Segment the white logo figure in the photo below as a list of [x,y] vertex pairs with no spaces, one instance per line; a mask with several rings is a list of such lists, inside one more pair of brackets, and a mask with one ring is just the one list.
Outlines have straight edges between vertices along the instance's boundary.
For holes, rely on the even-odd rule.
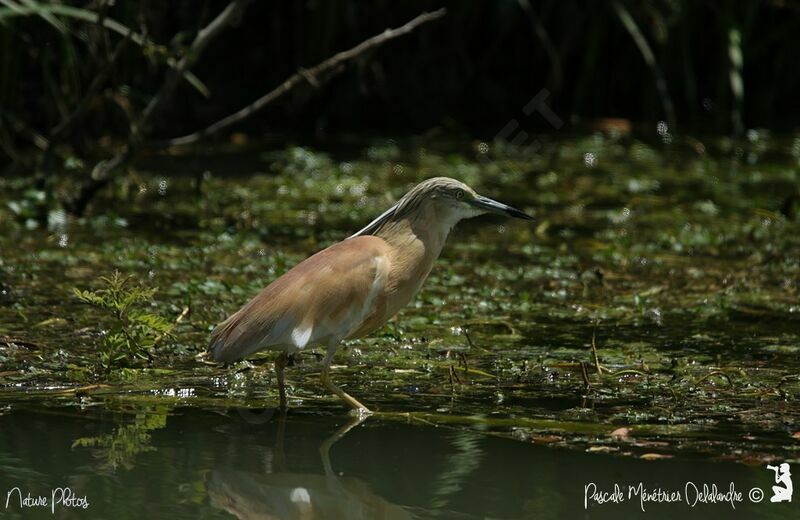
[[791,478],[790,467],[788,463],[783,463],[778,466],[767,465],[767,469],[772,469],[775,473],[775,480],[776,484],[783,484],[783,486],[771,486],[774,494],[771,498],[771,502],[791,502],[793,491],[793,484]]

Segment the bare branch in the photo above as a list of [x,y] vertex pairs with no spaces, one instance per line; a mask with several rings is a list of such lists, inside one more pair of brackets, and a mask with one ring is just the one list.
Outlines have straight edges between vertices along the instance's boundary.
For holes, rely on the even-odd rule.
[[364,41],[356,46],[338,53],[313,67],[309,69],[301,69],[286,80],[279,86],[238,111],[216,122],[204,129],[190,134],[163,141],[158,141],[150,145],[158,147],[187,145],[217,133],[254,115],[304,82],[308,82],[315,88],[328,81],[342,71],[345,65],[370,50],[411,32],[421,25],[440,18],[446,14],[446,10],[443,8],[433,12],[421,14],[404,25],[394,29],[389,29]]
[[652,49],[627,9],[619,1],[615,0],[613,6],[615,13],[636,44],[645,62],[650,69],[653,76],[658,93],[670,128],[674,127],[676,121],[676,117],[672,100],[670,96],[665,78],[656,60]]
[[110,55],[102,68],[97,72],[82,98],[70,114],[69,114],[55,127],[51,131],[50,147],[54,146],[56,141],[77,122],[81,119],[87,110],[93,99],[97,94],[105,81],[112,71],[117,59],[130,40],[130,34],[117,44],[114,50]]
[[187,70],[191,68],[211,41],[240,16],[251,0],[234,0],[206,26],[200,30],[189,48],[174,68],[170,69],[164,82],[157,93],[151,100],[143,112],[138,126],[145,131],[154,112],[165,102],[171,99],[179,79]]
[[81,215],[84,211],[97,192],[105,186],[111,178],[111,174],[118,168],[128,162],[133,155],[133,147],[129,144],[124,146],[123,150],[110,159],[102,161],[95,165],[90,177],[85,183],[83,183],[75,193],[61,199],[66,210],[75,215]]
[[[149,121],[153,114],[171,98],[178,80],[196,61],[204,49],[221,30],[231,23],[251,0],[235,0],[198,34],[188,52],[168,75],[157,93],[148,105],[139,119],[138,127],[123,150],[110,159],[98,163],[92,171],[91,178],[76,191],[64,204],[73,214],[81,214],[96,192],[108,182],[115,171],[131,160],[140,144],[137,134],[146,133]],[[317,88],[342,71],[345,65],[370,50],[411,32],[421,25],[442,17],[446,12],[445,8],[429,13],[423,13],[402,26],[394,29],[389,29],[364,41],[358,45],[335,55],[312,68],[300,71],[291,76],[282,84],[243,109],[196,133],[164,141],[145,143],[150,146],[157,147],[189,144],[220,131],[255,114],[305,81]]]
[[111,158],[97,163],[91,173],[91,177],[77,189],[75,193],[66,198],[61,202],[74,214],[82,214],[88,204],[94,196],[111,178],[114,171],[129,161],[135,154],[135,148],[141,132],[146,132],[149,121],[153,114],[171,98],[178,81],[197,60],[207,46],[220,32],[234,21],[251,0],[234,0],[204,28],[200,30],[189,49],[182,59],[168,72],[164,82],[157,93],[151,100],[136,123],[128,142],[121,151]]
[[0,125],[3,124],[2,120],[4,119],[8,121],[15,134],[23,136],[30,141],[33,145],[42,150],[46,149],[49,142],[47,138],[43,133],[36,130],[27,125],[23,120],[19,118],[14,114],[0,107]]

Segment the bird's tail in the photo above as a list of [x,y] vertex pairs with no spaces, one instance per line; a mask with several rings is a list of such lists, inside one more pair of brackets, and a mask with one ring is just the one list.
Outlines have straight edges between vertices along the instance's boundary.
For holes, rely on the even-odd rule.
[[238,322],[237,318],[238,312],[215,327],[210,336],[209,345],[208,349],[213,360],[221,362],[229,362],[236,361],[237,357],[233,354],[232,349],[226,348],[230,343],[230,336],[232,331]]

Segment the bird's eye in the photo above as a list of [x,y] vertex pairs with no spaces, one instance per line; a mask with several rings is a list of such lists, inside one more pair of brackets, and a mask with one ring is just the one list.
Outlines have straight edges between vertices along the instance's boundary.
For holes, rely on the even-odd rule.
[[464,191],[459,189],[455,193],[455,197],[458,201],[459,200],[463,199],[464,195]]

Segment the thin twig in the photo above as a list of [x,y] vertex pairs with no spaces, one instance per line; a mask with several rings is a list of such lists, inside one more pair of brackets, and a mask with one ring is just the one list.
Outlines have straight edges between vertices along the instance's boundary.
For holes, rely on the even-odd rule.
[[729,375],[724,372],[717,370],[713,370],[702,377],[695,381],[695,385],[699,385],[701,383],[714,376],[720,376],[724,378],[732,389],[734,385]]
[[190,305],[186,305],[182,311],[176,319],[168,332],[158,334],[154,340],[153,345],[153,349],[156,349],[160,343],[161,340],[167,335],[171,335],[171,330],[175,328],[190,312]]
[[110,179],[111,173],[124,164],[133,156],[133,146],[129,143],[124,146],[122,151],[110,159],[104,160],[98,163],[93,169],[89,180],[85,183],[81,185],[75,194],[62,200],[64,207],[71,213],[77,215],[81,215],[90,201],[91,201],[97,192],[105,186]]
[[[115,47],[108,57],[103,67],[97,72],[85,93],[74,109],[61,120],[50,132],[47,144],[39,158],[37,175],[41,183],[46,183],[45,175],[49,174],[53,153],[58,142],[81,120],[88,110],[92,102],[112,70],[119,56],[130,40],[133,30],[129,29],[128,34]],[[101,21],[105,16],[105,8],[101,13]]]
[[188,314],[190,311],[190,306],[186,305],[188,306],[185,306],[181,313],[176,319],[174,323],[175,323],[175,325],[179,324]]
[[466,353],[462,352],[458,352],[459,360],[459,365],[463,364],[465,374],[469,371],[468,363]]
[[111,388],[111,385],[103,384],[93,384],[89,385],[80,387],[66,389],[54,392],[55,395],[85,394],[86,393],[104,389]]
[[616,377],[626,375],[634,375],[643,377],[647,377],[647,374],[639,370],[631,369],[624,369],[611,373],[612,377]]
[[[75,19],[100,26],[111,32],[124,36],[129,32],[128,28],[119,22],[101,13],[91,11],[83,8],[52,2],[35,6],[25,6],[17,5],[12,13],[5,13],[4,19],[10,16],[24,16],[45,12],[65,18]],[[203,95],[208,98],[207,88],[190,72],[184,71],[184,79]],[[131,40],[135,43],[145,49],[156,44],[148,38],[146,32],[131,34]],[[166,60],[166,64],[170,67],[178,66],[176,60],[170,57]],[[74,35],[83,41],[87,40],[81,32]]]
[[59,138],[79,120],[85,112],[94,97],[111,71],[115,62],[129,41],[131,32],[126,37],[119,41],[113,52],[110,55],[103,68],[96,73],[85,94],[71,113],[66,117],[55,127],[50,132],[49,148],[52,148]]
[[239,18],[251,0],[234,0],[207,25],[201,29],[184,55],[177,63],[175,67],[169,70],[165,79],[159,90],[146,107],[141,116],[139,126],[144,129],[152,116],[160,107],[164,103],[171,99],[179,80],[187,70],[194,65],[208,45],[226,28]]
[[163,141],[159,141],[151,144],[159,147],[187,145],[217,133],[235,124],[245,120],[305,82],[316,88],[341,72],[345,65],[370,50],[411,32],[421,25],[445,16],[446,10],[443,8],[433,12],[421,14],[404,25],[394,29],[387,29],[380,34],[376,35],[349,49],[338,53],[309,69],[301,69],[286,80],[279,86],[238,111],[214,123],[202,130],[193,133]]
[[614,1],[613,6],[615,13],[636,44],[643,58],[653,75],[656,87],[670,128],[674,127],[676,119],[673,103],[663,74],[656,60],[652,49],[647,40],[642,33],[628,10],[618,1]]
[[0,123],[1,125],[4,118],[9,123],[11,128],[16,134],[24,137],[30,141],[33,145],[42,150],[46,148],[48,144],[48,140],[44,135],[44,134],[32,128],[14,114],[0,107]]
[[590,389],[592,386],[590,381],[588,375],[587,367],[585,362],[581,362],[580,365],[582,378],[586,389]]
[[602,375],[603,371],[612,372],[600,364],[596,347],[596,329],[594,329],[592,337],[591,348],[593,359],[597,374]]
[[453,365],[449,365],[449,383],[453,392],[455,392],[455,386],[454,381],[456,381],[460,386],[462,383]]
[[475,344],[470,335],[467,327],[466,326],[462,328],[462,331],[466,340],[468,347],[473,350],[478,350],[484,352],[490,352],[490,350],[479,346]]
[[[173,77],[180,77],[198,58],[200,54],[214,37],[219,34],[224,27],[232,22],[240,11],[250,0],[235,0],[207,26],[199,32],[188,53],[175,68],[175,74],[169,74],[161,88],[148,105],[135,126],[135,131],[129,141],[117,155],[96,165],[88,182],[81,186],[71,198],[63,202],[65,206],[72,214],[81,214],[94,196],[110,179],[115,170],[128,162],[135,154],[138,148],[141,134],[146,134],[151,117],[163,106],[174,91],[174,85],[169,86]],[[447,12],[444,8],[430,13],[423,13],[399,28],[386,30],[382,33],[366,40],[353,48],[339,53],[308,70],[294,74],[281,85],[250,105],[200,131],[170,140],[146,143],[151,147],[163,147],[189,144],[220,131],[249,117],[296,87],[304,80],[315,83],[305,78],[310,75],[320,85],[340,72],[344,65],[371,49],[382,45],[391,40],[409,33],[424,23],[440,18]]]
[[112,158],[98,163],[94,168],[89,181],[79,187],[77,191],[70,199],[63,201],[66,208],[73,214],[82,214],[87,204],[94,196],[110,179],[113,172],[118,168],[129,161],[135,154],[135,148],[141,132],[146,130],[153,115],[171,98],[178,80],[199,57],[202,52],[208,45],[224,28],[235,20],[241,11],[251,0],[235,0],[205,27],[199,31],[188,52],[167,76],[162,86],[133,126],[129,142]]
[[782,377],[778,384],[776,385],[775,389],[780,389],[782,386],[791,382],[800,382],[800,374],[790,374]]

